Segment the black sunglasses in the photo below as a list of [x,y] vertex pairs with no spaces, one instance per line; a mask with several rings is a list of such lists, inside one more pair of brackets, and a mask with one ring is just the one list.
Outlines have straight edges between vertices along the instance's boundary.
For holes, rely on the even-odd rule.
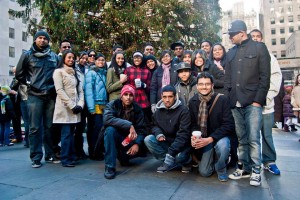
[[97,55],[94,54],[90,54],[87,56],[91,57],[95,57]]
[[231,38],[240,33],[240,31],[238,32],[233,32],[229,33],[229,35]]

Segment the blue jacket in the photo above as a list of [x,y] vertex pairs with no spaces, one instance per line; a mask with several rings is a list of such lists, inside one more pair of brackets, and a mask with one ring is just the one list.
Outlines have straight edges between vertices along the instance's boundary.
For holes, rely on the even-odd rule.
[[106,74],[107,70],[105,69],[100,69],[93,66],[88,72],[85,77],[85,87],[84,85],[85,91],[85,98],[87,106],[88,109],[90,113],[95,111],[95,105],[106,105],[108,101],[106,87]]

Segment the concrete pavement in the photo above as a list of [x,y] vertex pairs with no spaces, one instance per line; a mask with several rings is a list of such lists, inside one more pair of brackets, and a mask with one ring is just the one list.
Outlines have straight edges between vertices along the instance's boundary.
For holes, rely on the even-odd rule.
[[0,147],[0,199],[5,200],[16,199],[20,200],[25,199],[65,199],[108,199],[112,200],[125,199],[151,200],[178,199],[202,199],[209,200],[213,199],[232,200],[258,200],[262,199],[267,200],[275,199],[281,200],[298,199],[300,196],[300,142],[298,142],[300,130],[296,133],[285,133],[278,129],[273,129],[274,133],[274,138],[278,156],[277,164],[281,172],[281,176],[276,176],[264,171],[262,174],[262,185],[258,187],[249,186],[249,179],[244,179],[235,181],[231,180],[224,183],[219,182],[216,175],[208,178],[201,177],[194,171],[188,174],[181,173],[179,169],[163,174],[156,173],[156,168],[161,164],[150,156],[146,158],[139,158],[132,161],[134,165],[130,167],[122,167],[118,165],[117,170],[118,174],[116,178],[112,180],[106,180],[103,175],[104,171],[104,162],[87,160],[82,161],[74,168],[65,168],[58,164],[49,164],[43,162],[43,167],[36,169],[31,168],[31,162],[29,158],[29,149],[23,147],[23,144],[17,144],[12,147]]

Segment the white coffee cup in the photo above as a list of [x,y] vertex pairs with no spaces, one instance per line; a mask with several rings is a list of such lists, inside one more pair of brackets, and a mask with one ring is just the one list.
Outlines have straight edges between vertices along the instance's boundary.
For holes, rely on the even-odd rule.
[[140,88],[141,86],[141,79],[135,79],[135,84],[136,88]]
[[120,74],[120,79],[121,79],[127,75],[124,74]]
[[196,139],[200,139],[202,134],[202,132],[200,131],[193,131],[192,134],[195,138],[196,136]]

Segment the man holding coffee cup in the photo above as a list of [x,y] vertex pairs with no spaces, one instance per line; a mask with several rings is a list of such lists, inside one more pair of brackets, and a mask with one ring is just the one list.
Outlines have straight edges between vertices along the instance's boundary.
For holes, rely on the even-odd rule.
[[[230,151],[230,138],[234,133],[234,120],[231,112],[228,98],[223,95],[215,93],[213,89],[214,85],[213,76],[206,72],[202,72],[197,77],[197,87],[199,94],[192,97],[189,103],[189,110],[191,114],[191,127],[192,131],[191,144],[193,148],[193,152],[196,157],[200,157],[202,155],[198,168],[199,172],[202,176],[207,177],[213,174],[214,170],[218,173],[218,179],[222,182],[227,181],[228,177],[226,165]],[[215,156],[217,160],[214,160]]]

